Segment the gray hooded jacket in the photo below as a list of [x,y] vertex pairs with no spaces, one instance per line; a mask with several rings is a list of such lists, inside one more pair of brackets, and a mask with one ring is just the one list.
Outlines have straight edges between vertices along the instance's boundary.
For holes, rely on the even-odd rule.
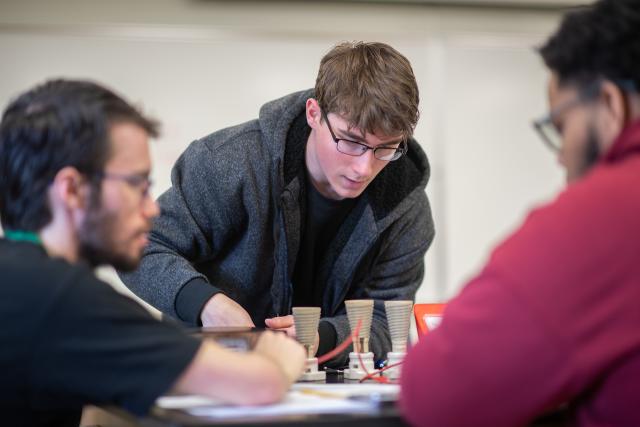
[[[120,276],[130,289],[163,312],[197,325],[200,309],[215,292],[223,292],[246,309],[256,325],[263,325],[266,317],[290,314],[293,289],[291,281],[304,224],[301,207],[304,203],[305,169],[304,155],[306,142],[288,136],[294,122],[304,114],[306,100],[314,95],[311,90],[292,94],[266,104],[260,110],[259,119],[218,131],[192,143],[178,160],[172,171],[172,187],[159,198],[162,213],[155,223],[139,270]],[[415,140],[410,140],[408,154],[387,165],[361,195],[339,229],[319,267],[319,278],[325,285],[322,306],[322,322],[329,322],[335,329],[338,343],[347,338],[350,331],[344,304],[344,299],[375,299],[370,346],[376,358],[385,358],[391,347],[384,308],[384,300],[413,300],[424,275],[424,256],[434,237],[434,225],[425,189],[429,176],[429,166],[426,156]],[[199,301],[190,310],[180,309],[180,298],[187,288],[191,300]],[[345,352],[330,363],[335,366],[343,365],[349,353]]]

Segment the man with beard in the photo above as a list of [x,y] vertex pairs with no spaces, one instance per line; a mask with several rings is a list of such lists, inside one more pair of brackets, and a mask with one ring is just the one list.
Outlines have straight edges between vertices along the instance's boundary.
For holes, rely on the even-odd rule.
[[557,151],[560,162],[567,170],[568,187],[551,203],[532,212],[520,229],[495,249],[487,265],[446,308],[441,326],[418,343],[406,357],[402,379],[402,403],[407,419],[416,426],[523,426],[545,411],[566,404],[571,426],[640,426],[640,94],[640,3],[636,0],[602,0],[567,14],[558,30],[539,51],[550,71],[549,94],[550,114],[534,123],[547,144]]
[[251,353],[240,354],[188,336],[175,325],[158,322],[136,303],[118,293],[95,277],[90,268],[105,263],[127,271],[137,267],[153,218],[158,215],[158,207],[149,194],[151,167],[147,139],[156,134],[156,125],[112,92],[91,82],[54,80],[21,95],[7,107],[0,124],[0,215],[6,238],[0,240],[0,314],[2,351],[0,355],[0,409],[4,426],[77,426],[83,404],[116,404],[136,414],[144,414],[158,395],[172,388],[180,392],[204,394],[233,403],[258,404],[277,401],[302,371],[305,357],[303,348],[284,334],[264,333]]

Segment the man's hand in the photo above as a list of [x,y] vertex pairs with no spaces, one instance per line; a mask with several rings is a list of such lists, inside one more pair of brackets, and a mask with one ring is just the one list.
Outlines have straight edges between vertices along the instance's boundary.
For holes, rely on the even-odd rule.
[[201,315],[201,320],[204,327],[210,326],[221,327],[227,326],[238,327],[255,327],[250,315],[237,303],[222,293],[216,293],[205,305]]
[[277,333],[267,330],[260,334],[260,337],[253,350],[254,352],[271,360],[281,369],[290,384],[296,381],[301,375],[305,367],[306,359],[306,353],[304,347],[294,340],[281,333]]
[[[294,318],[291,314],[286,316],[265,319],[265,323],[268,328],[276,330],[281,330],[285,331],[287,335],[293,338],[296,338],[296,330],[294,320]],[[316,330],[316,335],[314,345],[312,349],[312,354],[315,355],[319,346],[319,335]]]

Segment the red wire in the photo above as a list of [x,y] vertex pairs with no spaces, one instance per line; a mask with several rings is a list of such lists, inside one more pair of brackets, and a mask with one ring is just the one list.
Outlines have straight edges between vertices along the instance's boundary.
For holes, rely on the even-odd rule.
[[[368,371],[365,365],[361,356],[361,352],[359,351],[357,351],[357,355],[359,360],[360,365],[365,373],[365,378],[370,376],[371,375]],[[360,350],[359,348],[356,350]],[[361,380],[360,382],[362,382]]]
[[389,379],[385,377],[375,377],[375,375],[379,375],[388,369],[401,365],[402,361],[385,367],[379,370],[369,373],[365,365],[358,347],[358,342],[357,338],[362,325],[362,320],[359,320],[353,333],[339,345],[331,351],[317,358],[319,365],[333,358],[342,352],[353,342],[354,344],[354,350],[357,354],[361,366],[366,375],[358,381],[361,383],[368,379],[372,379],[375,381],[382,383],[389,383]]
[[319,365],[333,358],[342,352],[353,342],[357,342],[357,337],[361,328],[362,322],[363,321],[359,320],[353,333],[334,349],[328,353],[318,357],[318,363]]
[[[384,383],[388,383],[388,379],[383,377],[377,378],[372,377],[383,370],[372,372],[374,373],[369,373],[363,361],[361,354],[360,348],[357,348],[356,351],[361,368],[365,372],[365,376],[358,382],[362,383],[366,379],[370,378],[377,382]],[[357,338],[357,334],[354,334],[354,343]],[[358,325],[360,327],[360,321]],[[358,346],[354,344],[354,347]]]
[[394,367],[401,365],[403,362],[399,362],[394,364],[385,367],[369,374],[361,379],[359,382],[363,382],[368,379],[372,379],[379,382],[384,383],[389,383],[389,378],[385,377],[374,378],[375,375],[378,375],[387,370]]

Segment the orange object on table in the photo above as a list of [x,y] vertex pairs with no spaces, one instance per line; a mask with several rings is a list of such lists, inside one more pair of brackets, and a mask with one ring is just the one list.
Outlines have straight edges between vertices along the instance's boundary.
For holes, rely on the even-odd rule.
[[436,328],[440,323],[446,303],[425,303],[421,304],[414,304],[414,315],[419,336],[426,334]]

